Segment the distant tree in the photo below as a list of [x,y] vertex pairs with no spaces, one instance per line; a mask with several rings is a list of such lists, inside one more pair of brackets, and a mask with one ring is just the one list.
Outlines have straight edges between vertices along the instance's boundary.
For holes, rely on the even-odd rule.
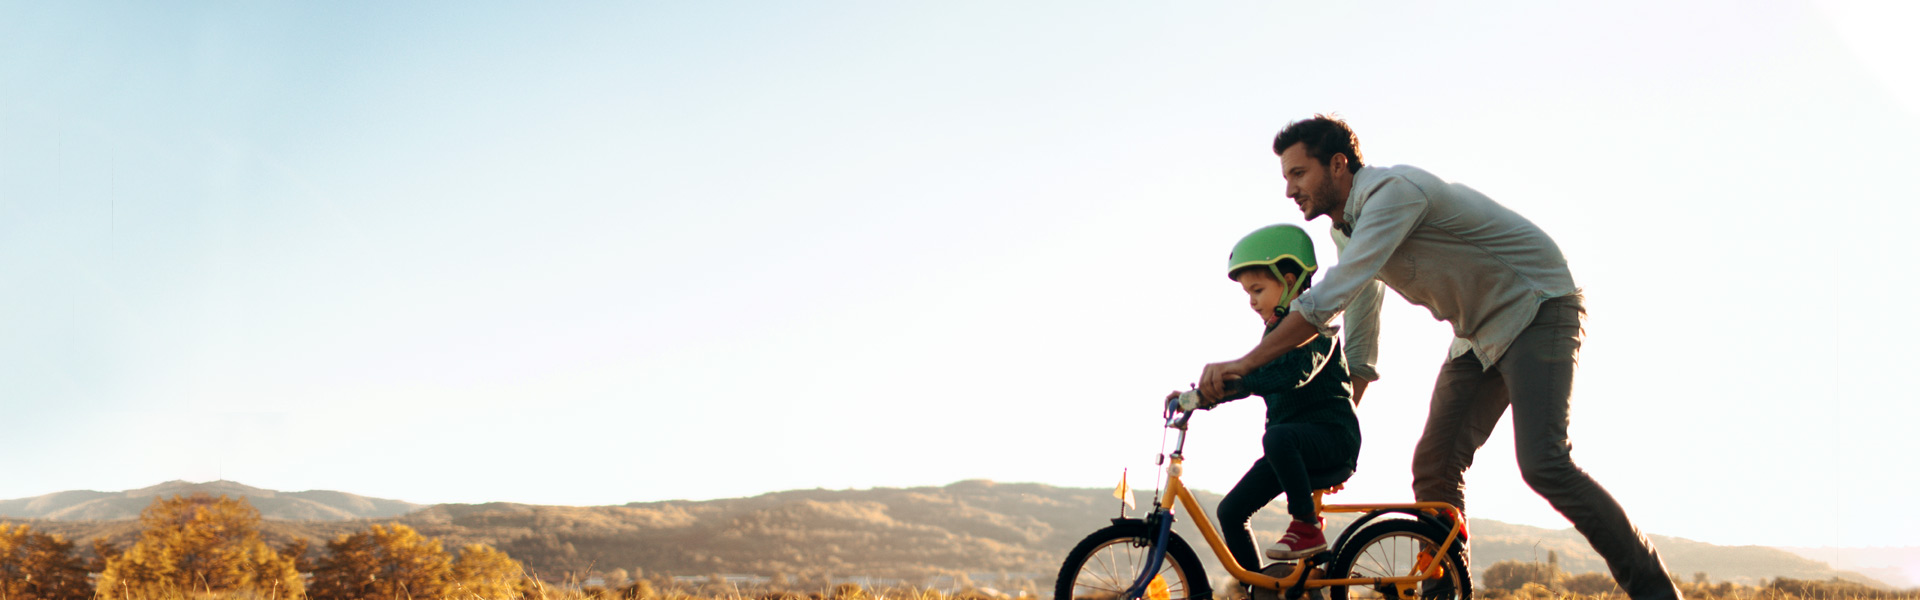
[[1621,592],[1616,583],[1610,575],[1597,572],[1590,572],[1564,577],[1561,581],[1566,591],[1576,594],[1585,595],[1596,595]]
[[471,544],[462,548],[460,555],[452,564],[450,592],[459,597],[477,597],[492,600],[523,597],[529,595],[531,582],[522,565],[504,552],[483,544]]
[[87,571],[97,573],[104,571],[106,563],[121,555],[122,551],[103,538],[93,539],[92,546],[96,557],[87,563]]
[[308,593],[313,600],[386,600],[396,598],[440,598],[445,596],[453,570],[452,561],[438,540],[427,538],[405,525],[394,523],[386,527],[375,525],[362,532],[342,536],[327,544],[328,553],[316,563]]
[[87,600],[93,596],[93,588],[84,562],[73,553],[73,544],[59,536],[36,532],[26,525],[0,524],[0,598],[11,600]]
[[101,597],[107,600],[163,596],[190,591],[205,593],[258,593],[284,597],[299,597],[304,591],[303,581],[292,559],[271,549],[259,536],[260,513],[244,500],[198,494],[188,497],[157,499],[141,513],[142,535],[125,553],[107,549],[96,587]]
[[1708,582],[1709,574],[1703,571],[1693,573],[1692,580],[1694,584],[1705,584]]
[[1549,565],[1535,562],[1499,561],[1490,566],[1483,577],[1486,582],[1486,587],[1511,591],[1518,591],[1528,583],[1536,583],[1544,587],[1550,579]]
[[298,539],[291,542],[279,551],[281,555],[291,561],[298,572],[311,572],[314,567],[311,561],[305,557],[310,547],[310,542],[305,539]]
[[1548,589],[1557,591],[1559,587],[1558,581],[1560,573],[1559,563],[1557,554],[1554,550],[1549,550],[1548,555],[1547,567],[1545,573],[1546,579],[1543,583]]

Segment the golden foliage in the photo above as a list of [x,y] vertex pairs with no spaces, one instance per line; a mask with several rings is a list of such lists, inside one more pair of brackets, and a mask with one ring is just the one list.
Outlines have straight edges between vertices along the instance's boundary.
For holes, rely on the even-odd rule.
[[85,565],[72,552],[73,544],[58,536],[36,532],[27,526],[0,523],[0,598],[11,600],[84,600],[92,597],[92,588]]
[[521,564],[503,552],[483,544],[470,544],[462,548],[460,555],[453,563],[451,595],[464,598],[475,597],[489,599],[500,599],[524,597],[529,594],[531,581]]
[[1555,573],[1554,568],[1545,563],[1533,562],[1502,561],[1491,564],[1480,580],[1482,587],[1512,591],[1520,591],[1529,583],[1544,585],[1549,583]]
[[305,589],[292,557],[274,551],[259,537],[259,513],[243,499],[216,498],[198,494],[186,498],[157,499],[141,513],[142,535],[126,552],[110,552],[95,587],[104,600],[153,597],[170,591],[191,590],[209,593],[233,592],[297,598]]
[[328,544],[328,555],[317,563],[309,593],[314,600],[383,600],[395,598],[441,598],[452,573],[452,562],[437,540],[422,536],[411,527],[395,523],[388,526],[375,525],[362,532],[343,536]]
[[362,532],[343,536],[327,544],[328,554],[316,563],[308,593],[311,600],[385,600],[399,598],[482,598],[488,600],[508,600],[527,596],[532,590],[532,584],[521,565],[503,552],[482,544],[466,545],[457,560],[447,553],[438,539],[426,537],[411,527],[394,523],[386,526],[375,525]]
[[1589,572],[1561,577],[1560,583],[1565,590],[1571,593],[1583,595],[1596,595],[1621,593],[1620,589],[1612,577],[1606,573],[1594,572]]

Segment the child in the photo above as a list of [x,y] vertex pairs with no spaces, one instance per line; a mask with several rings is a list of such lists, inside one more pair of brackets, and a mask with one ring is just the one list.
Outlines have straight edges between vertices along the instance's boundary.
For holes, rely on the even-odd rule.
[[[1249,570],[1260,571],[1249,523],[1252,514],[1285,491],[1289,515],[1294,517],[1283,538],[1264,552],[1269,559],[1294,560],[1325,551],[1328,546],[1314,510],[1312,491],[1344,482],[1354,471],[1361,441],[1347,365],[1336,342],[1323,336],[1245,375],[1228,397],[1215,400],[1188,393],[1195,408],[1206,408],[1252,394],[1263,396],[1267,406],[1262,456],[1224,498],[1217,511],[1226,544],[1237,562]],[[1270,333],[1290,309],[1290,303],[1311,285],[1311,276],[1317,268],[1312,241],[1301,227],[1284,224],[1265,227],[1245,236],[1230,253],[1229,277],[1240,284]]]

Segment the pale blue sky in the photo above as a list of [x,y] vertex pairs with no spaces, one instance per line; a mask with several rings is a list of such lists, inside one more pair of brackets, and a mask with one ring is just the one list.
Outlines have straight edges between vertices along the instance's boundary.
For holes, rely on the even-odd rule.
[[[788,488],[937,485],[968,478],[1104,487],[1129,466],[1144,487],[1158,443],[1157,398],[1252,346],[1260,325],[1218,263],[1239,235],[1270,222],[1300,222],[1267,145],[1286,122],[1330,110],[1350,119],[1371,164],[1413,164],[1485,192],[1544,226],[1570,257],[1592,312],[1574,408],[1575,458],[1618,496],[1646,531],[1726,544],[1909,546],[1920,532],[1911,456],[1920,455],[1912,373],[1915,137],[1920,125],[1913,9],[1868,3],[1630,2],[1565,6],[1517,1],[1468,5],[1120,2],[487,4],[0,3],[0,427],[0,498],[222,478],[275,489],[332,489],[412,501],[584,504],[747,495]],[[1353,499],[1408,498],[1407,458],[1448,333],[1420,309],[1389,299],[1382,380],[1360,407],[1366,443]],[[1189,449],[1191,485],[1224,492],[1257,455],[1260,408],[1244,402],[1202,416]],[[1504,427],[1469,476],[1474,515],[1557,528],[1566,524],[1518,479]]]

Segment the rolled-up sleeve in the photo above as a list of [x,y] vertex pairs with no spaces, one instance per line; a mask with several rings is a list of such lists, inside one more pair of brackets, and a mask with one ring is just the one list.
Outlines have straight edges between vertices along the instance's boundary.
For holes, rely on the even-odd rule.
[[[1344,350],[1352,378],[1356,380],[1376,381],[1380,378],[1377,371],[1378,355],[1379,315],[1382,304],[1384,284],[1374,279],[1361,288],[1347,307],[1342,318],[1346,344]],[[1342,257],[1350,239],[1336,228],[1331,232],[1338,252]]]
[[1376,277],[1393,253],[1425,216],[1430,201],[1419,188],[1399,177],[1391,177],[1382,181],[1369,193],[1364,193],[1364,202],[1354,220],[1353,234],[1337,264],[1328,271],[1324,280],[1311,288],[1292,303],[1291,310],[1300,314],[1323,335],[1332,336],[1338,331],[1333,323],[1364,290],[1377,289]]

